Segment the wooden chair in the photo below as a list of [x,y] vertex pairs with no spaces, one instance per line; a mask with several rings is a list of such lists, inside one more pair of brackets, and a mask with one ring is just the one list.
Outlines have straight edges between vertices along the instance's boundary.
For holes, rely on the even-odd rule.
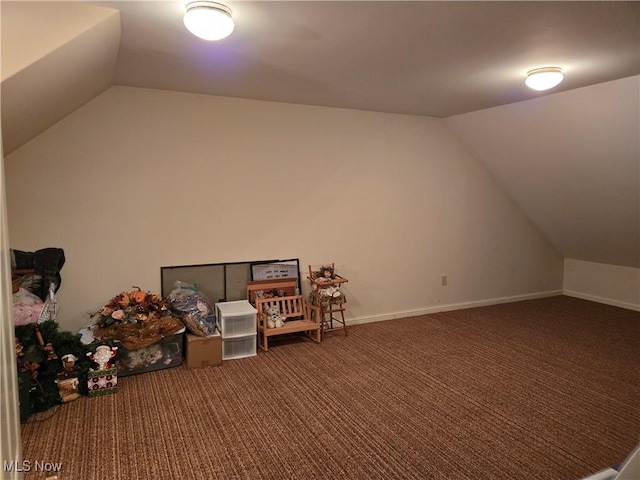
[[[335,273],[335,263],[319,265],[314,266],[309,264],[309,274],[307,278],[312,285],[316,285],[321,288],[325,288],[329,286],[338,286],[344,283],[348,282],[348,280],[341,276]],[[330,269],[331,273],[330,279],[323,278],[323,273],[325,269]]]
[[[265,298],[256,298],[258,342],[258,346],[266,352],[268,349],[268,341],[269,337],[280,335],[300,332],[304,332],[317,343],[321,343],[322,337],[319,307],[314,306],[306,303],[302,295]],[[277,328],[269,328],[267,324],[267,310],[275,305],[285,320],[284,326]]]
[[247,285],[247,300],[255,307],[257,298],[278,296],[294,296],[300,294],[298,287],[298,278],[284,278],[282,279],[274,279],[249,281]]
[[[342,330],[345,336],[347,336],[347,328],[344,314],[345,308],[346,298],[343,293],[337,298],[327,295],[322,294],[324,289],[340,287],[344,283],[348,282],[347,279],[335,273],[335,263],[330,264],[316,265],[309,265],[309,274],[307,278],[312,286],[312,291],[310,295],[310,302],[319,309],[322,336],[326,332],[330,332],[338,330]],[[327,278],[322,274],[328,269],[331,275]]]

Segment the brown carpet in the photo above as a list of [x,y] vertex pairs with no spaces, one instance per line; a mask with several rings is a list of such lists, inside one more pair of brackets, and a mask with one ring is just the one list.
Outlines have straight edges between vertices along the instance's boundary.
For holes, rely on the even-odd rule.
[[[640,313],[567,297],[556,297],[354,326],[346,338],[334,332],[320,345],[304,339],[282,343],[256,357],[225,362],[222,366],[190,370],[184,366],[122,378],[117,395],[82,399],[33,416],[22,428],[24,459],[63,463],[59,480],[246,479],[519,479],[574,480],[623,461],[640,439],[640,365]],[[44,475],[28,474],[26,479],[44,479]]]

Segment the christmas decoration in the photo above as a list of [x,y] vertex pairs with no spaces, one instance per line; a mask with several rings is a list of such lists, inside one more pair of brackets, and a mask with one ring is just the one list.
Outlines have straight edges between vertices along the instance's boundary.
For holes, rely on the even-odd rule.
[[117,389],[117,367],[110,367],[112,368],[97,371],[89,370],[88,375],[88,395],[91,397],[101,396],[116,393]]
[[110,368],[110,363],[112,359],[116,356],[118,347],[111,347],[107,345],[98,345],[96,349],[95,353],[88,352],[87,355],[90,359],[94,361],[98,368],[94,370],[105,370]]
[[19,341],[17,337],[14,337],[15,342],[16,354],[17,358],[18,358],[24,355],[23,350],[24,347],[23,346]]
[[95,353],[88,352],[87,356],[93,360],[98,369],[90,368],[88,372],[88,392],[89,396],[100,396],[115,393],[117,389],[117,366],[112,366],[111,362],[116,356],[117,347],[112,347],[108,345],[100,345],[96,347]]
[[144,292],[138,287],[132,287],[136,290],[129,292],[122,292],[110,300],[93,318],[98,327],[95,333],[100,337],[113,339],[118,341],[129,350],[141,349],[157,343],[164,337],[174,334],[184,328],[182,321],[174,316],[167,300],[160,295]]
[[54,360],[59,359],[51,343],[50,342],[45,344],[44,340],[40,331],[36,325],[35,330],[36,337],[40,345],[47,355],[47,360]]
[[[87,347],[80,342],[76,335],[70,332],[60,331],[59,326],[55,321],[50,320],[37,324],[19,325],[15,327],[16,350],[20,396],[21,421],[25,422],[30,414],[44,411],[63,402],[62,393],[71,391],[72,396],[87,395],[86,383],[87,373],[91,361],[86,357]],[[76,357],[70,364],[68,355]],[[70,380],[70,382],[59,382],[58,380]],[[65,369],[65,359],[67,366],[70,370]],[[59,379],[59,373],[64,377]]]
[[65,403],[75,400],[80,397],[78,375],[77,371],[79,367],[75,367],[75,363],[78,359],[74,354],[67,354],[62,357],[63,370],[58,371],[57,375],[56,384],[58,385],[59,393],[62,402]]

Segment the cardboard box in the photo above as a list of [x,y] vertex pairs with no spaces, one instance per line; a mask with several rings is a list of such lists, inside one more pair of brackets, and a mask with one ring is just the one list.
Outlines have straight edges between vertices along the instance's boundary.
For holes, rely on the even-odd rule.
[[222,338],[220,334],[207,337],[202,337],[191,334],[186,334],[186,363],[188,368],[197,368],[209,366],[217,366],[222,364]]

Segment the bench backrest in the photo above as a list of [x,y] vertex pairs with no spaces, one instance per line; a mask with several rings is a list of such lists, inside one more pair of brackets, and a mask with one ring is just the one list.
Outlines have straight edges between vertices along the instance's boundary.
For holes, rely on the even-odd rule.
[[305,317],[305,301],[303,295],[296,295],[294,296],[264,298],[260,298],[256,299],[256,308],[259,313],[266,313],[267,310],[274,305],[278,306],[279,313],[286,319],[301,317]]

